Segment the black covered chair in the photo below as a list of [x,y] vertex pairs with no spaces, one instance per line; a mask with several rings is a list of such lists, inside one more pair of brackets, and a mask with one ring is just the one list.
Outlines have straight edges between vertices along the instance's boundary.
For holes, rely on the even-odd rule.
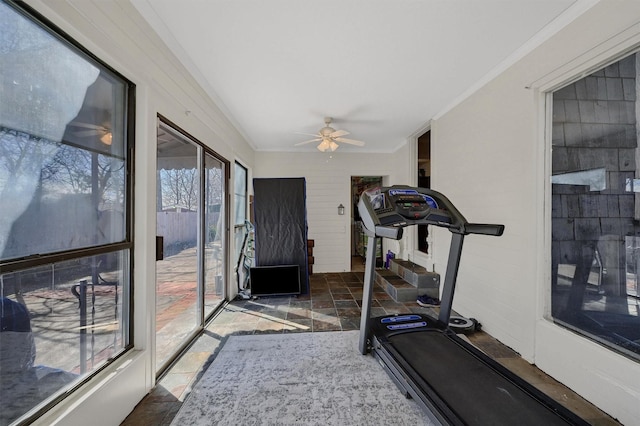
[[37,404],[76,378],[74,374],[65,371],[44,366],[35,366],[36,351],[29,313],[26,306],[3,296],[0,300],[0,395],[2,395],[0,409],[0,424],[8,424],[28,411]]

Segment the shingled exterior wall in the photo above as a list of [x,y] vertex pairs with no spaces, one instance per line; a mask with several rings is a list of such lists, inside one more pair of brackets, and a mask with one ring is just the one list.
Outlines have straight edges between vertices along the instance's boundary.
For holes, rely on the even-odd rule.
[[606,168],[606,186],[604,190],[595,190],[587,184],[552,184],[552,264],[553,288],[557,289],[558,264],[576,265],[570,296],[561,303],[554,297],[553,312],[580,310],[590,269],[597,249],[606,272],[602,288],[608,296],[625,295],[625,236],[636,235],[638,227],[634,217],[635,196],[631,186],[633,179],[638,177],[636,162],[637,139],[636,116],[636,55],[632,55],[559,90],[553,94],[552,175]]

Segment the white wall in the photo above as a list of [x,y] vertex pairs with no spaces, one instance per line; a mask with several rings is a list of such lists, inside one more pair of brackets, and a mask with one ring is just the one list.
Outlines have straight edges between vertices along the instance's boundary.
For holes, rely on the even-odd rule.
[[[503,223],[507,229],[502,237],[468,236],[465,241],[454,308],[464,315],[479,319],[485,330],[625,424],[637,424],[640,420],[640,364],[563,329],[543,317],[549,307],[550,269],[550,192],[549,175],[547,171],[550,144],[545,138],[545,113],[543,92],[580,77],[583,72],[599,67],[613,56],[640,42],[640,2],[603,0],[464,101],[432,122],[432,186],[447,194],[469,221]],[[446,250],[436,250],[434,260],[436,265],[446,263]],[[444,238],[437,238],[439,248]]]
[[[135,349],[102,372],[79,392],[56,406],[50,413],[38,420],[37,424],[86,425],[88,420],[94,426],[119,424],[152,387],[155,383],[155,357],[152,350],[155,346],[155,238],[156,116],[161,114],[232,163],[238,158],[247,167],[253,167],[253,150],[205,92],[157,37],[146,22],[129,2],[109,2],[85,0],[31,0],[29,4],[102,60],[136,84],[136,134],[134,206],[135,210],[135,262],[134,266],[135,304],[134,330]],[[229,259],[229,272],[233,278],[233,259]]]
[[[314,239],[314,273],[350,271],[351,217],[349,213],[351,206],[351,176],[383,176],[384,184],[406,184],[409,179],[406,163],[408,144],[396,152],[389,154],[371,154],[336,151],[331,154],[318,152],[306,153],[255,152],[254,178],[301,177],[306,178],[307,204],[308,239]],[[345,215],[339,217],[337,208],[339,204],[345,205]]]

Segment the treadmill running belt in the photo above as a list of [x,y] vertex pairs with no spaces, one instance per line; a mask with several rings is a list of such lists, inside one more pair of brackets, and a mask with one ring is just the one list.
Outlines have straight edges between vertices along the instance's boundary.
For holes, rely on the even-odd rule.
[[569,423],[529,395],[514,383],[499,374],[461,346],[439,331],[426,331],[422,332],[400,334],[389,337],[389,342],[382,344],[392,346],[414,370],[465,423],[471,425],[529,425],[533,426],[548,425],[565,425]]

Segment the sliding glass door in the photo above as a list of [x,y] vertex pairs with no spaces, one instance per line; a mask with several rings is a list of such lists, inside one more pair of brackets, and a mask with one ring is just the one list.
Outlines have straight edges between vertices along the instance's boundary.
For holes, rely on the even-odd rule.
[[225,162],[217,158],[196,141],[166,122],[159,120],[158,125],[157,160],[157,225],[158,245],[156,287],[156,368],[160,373],[204,326],[206,318],[212,314],[225,298],[226,228],[226,175]]

